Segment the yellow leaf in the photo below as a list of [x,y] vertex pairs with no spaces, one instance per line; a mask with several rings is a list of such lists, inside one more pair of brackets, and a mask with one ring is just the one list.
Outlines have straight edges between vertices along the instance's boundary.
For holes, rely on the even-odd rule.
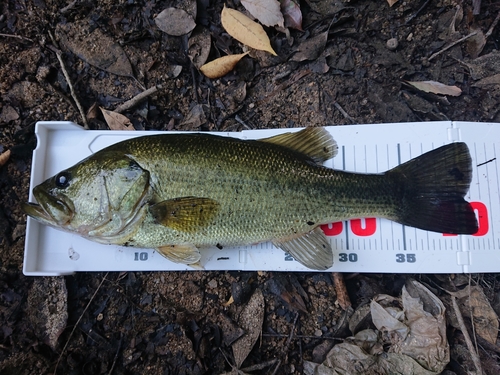
[[263,50],[277,56],[276,52],[272,48],[269,39],[262,26],[249,18],[240,12],[233,9],[227,8],[224,5],[221,16],[221,23],[225,30],[234,38],[244,44],[252,48],[259,50]]
[[125,116],[115,112],[107,110],[101,107],[100,108],[103,114],[105,120],[111,130],[135,130],[132,124],[129,119]]
[[212,79],[219,78],[225,75],[230,72],[243,57],[249,53],[247,51],[246,53],[224,56],[216,59],[208,63],[203,65],[200,70],[205,76]]

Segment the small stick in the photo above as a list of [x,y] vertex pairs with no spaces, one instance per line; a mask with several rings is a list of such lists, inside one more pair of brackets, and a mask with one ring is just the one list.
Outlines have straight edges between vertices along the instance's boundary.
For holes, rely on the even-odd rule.
[[56,363],[54,370],[54,375],[56,375],[57,368],[61,360],[63,355],[65,352],[74,333],[76,329],[90,305],[93,301],[98,292],[106,279],[109,273],[108,271],[104,276],[91,298],[87,304],[84,310],[78,319],[72,330],[60,355]]
[[427,0],[420,8],[405,21],[405,25],[406,25],[419,15],[425,7],[429,4],[430,0]]
[[485,36],[486,39],[491,35],[494,29],[497,25],[500,20],[500,12],[499,12],[496,17],[489,29],[486,33]]
[[355,123],[355,121],[340,105],[336,100],[333,104],[342,115],[352,123]]
[[429,61],[433,59],[441,54],[447,50],[460,43],[464,41],[473,36],[477,35],[477,33],[479,32],[475,31],[466,36],[455,41],[451,43],[451,44],[444,48],[442,50],[435,53],[428,58],[428,62]]
[[484,375],[481,365],[480,358],[475,350],[463,318],[456,300],[456,297],[452,295],[451,297],[454,310],[461,330],[463,334],[468,348],[472,358],[472,360],[476,368],[478,375]]
[[154,94],[163,88],[162,85],[156,85],[140,93],[122,104],[115,109],[114,112],[118,113],[122,113],[127,110],[135,106],[140,102],[150,96]]
[[348,310],[352,305],[349,297],[343,277],[342,273],[337,272],[333,272],[333,279],[336,292],[337,296],[337,300],[339,304],[344,311]]
[[15,38],[31,42],[33,43],[34,41],[32,39],[25,37],[12,34],[8,34],[0,33],[0,36],[5,37]]

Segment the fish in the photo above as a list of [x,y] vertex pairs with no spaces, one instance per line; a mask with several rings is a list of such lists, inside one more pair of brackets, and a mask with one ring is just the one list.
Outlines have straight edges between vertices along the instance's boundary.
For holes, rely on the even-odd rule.
[[461,142],[447,144],[414,158],[383,173],[365,174],[332,169],[321,165],[338,153],[338,146],[329,132],[320,127],[307,127],[302,130],[256,140],[244,140],[205,133],[148,135],[129,139],[104,148],[34,187],[33,195],[38,203],[24,202],[22,206],[26,214],[43,224],[78,235],[98,243],[155,249],[170,261],[198,266],[204,248],[246,245],[269,241],[292,256],[305,267],[316,270],[325,270],[333,266],[334,259],[332,248],[320,225],[357,218],[380,217],[423,230],[453,234],[474,234],[479,227],[472,205],[464,199],[472,179],[472,161],[467,145]]

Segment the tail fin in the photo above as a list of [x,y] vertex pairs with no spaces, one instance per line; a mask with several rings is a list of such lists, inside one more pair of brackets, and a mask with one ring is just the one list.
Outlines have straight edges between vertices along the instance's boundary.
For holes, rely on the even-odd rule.
[[397,209],[394,220],[402,224],[430,231],[454,234],[475,234],[478,229],[477,220],[471,204],[463,199],[469,189],[472,178],[472,164],[468,146],[464,143],[452,143],[426,153],[403,164],[387,172],[387,174],[392,176],[402,188],[400,192],[402,199],[402,203]]

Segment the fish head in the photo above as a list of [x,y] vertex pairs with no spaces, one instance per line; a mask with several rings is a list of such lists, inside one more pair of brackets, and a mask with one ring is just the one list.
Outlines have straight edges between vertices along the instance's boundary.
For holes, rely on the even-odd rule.
[[48,179],[33,189],[33,194],[38,203],[25,203],[22,208],[30,216],[44,224],[67,231],[72,232],[107,243],[119,243],[133,228],[144,214],[145,209],[142,209],[150,195],[149,172],[141,167],[137,162],[130,157],[116,152],[100,152],[65,170]]

